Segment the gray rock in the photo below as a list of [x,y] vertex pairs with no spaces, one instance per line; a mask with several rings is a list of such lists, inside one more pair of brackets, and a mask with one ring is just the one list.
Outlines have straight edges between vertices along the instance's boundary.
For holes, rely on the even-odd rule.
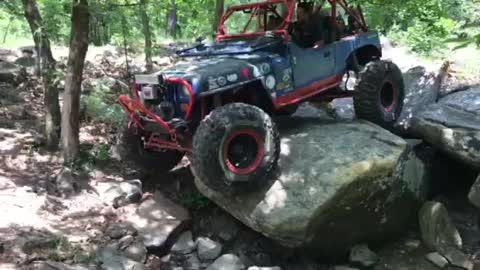
[[449,247],[443,254],[450,264],[456,267],[457,267],[468,270],[472,270],[474,269],[474,265],[472,261],[470,258],[457,248],[451,247]]
[[123,250],[125,249],[133,243],[135,239],[132,235],[126,235],[121,238],[118,243],[121,250]]
[[201,237],[202,238],[198,238],[196,242],[197,246],[197,251],[198,255],[201,260],[213,260],[217,258],[221,254],[222,250],[222,246],[221,244],[210,239],[209,238]]
[[441,99],[438,103],[428,106],[414,117],[412,128],[416,133],[422,136],[424,140],[435,146],[451,156],[472,166],[480,168],[480,88],[477,88],[451,94]]
[[70,195],[74,192],[75,188],[75,181],[71,171],[69,168],[63,168],[56,178],[56,183],[58,191],[64,195]]
[[451,220],[445,207],[439,202],[428,201],[430,202],[425,203],[419,212],[419,217],[420,229],[423,241],[428,248],[438,251],[442,254],[450,247],[454,247],[461,248],[462,244],[462,240],[460,234]]
[[147,248],[153,248],[163,246],[168,237],[179,228],[182,224],[190,219],[188,211],[182,207],[172,202],[159,192],[155,192],[155,194],[150,198],[144,201],[138,207],[125,207],[119,217],[129,222],[138,232],[144,243]]
[[480,175],[479,175],[469,191],[468,198],[471,203],[478,208],[480,208]]
[[335,266],[333,270],[358,270],[358,268],[354,268],[349,266]]
[[364,267],[368,267],[372,266],[377,263],[379,259],[378,255],[374,252],[369,249],[367,245],[361,244],[363,245],[357,245],[355,246],[351,249],[349,259],[352,264]]
[[90,253],[86,252],[78,252],[74,254],[74,256],[73,260],[75,263],[79,263],[83,264],[88,263],[92,260],[92,257]]
[[[140,180],[130,180],[125,182],[113,181],[97,182],[94,188],[97,192],[102,200],[109,205],[113,205],[117,207],[126,205],[131,203],[135,203],[139,202],[143,195],[142,188],[142,184]],[[124,199],[124,203],[119,203],[120,199]]]
[[225,254],[220,257],[212,264],[205,270],[242,270],[246,268],[238,257],[232,254]]
[[411,69],[404,73],[403,75],[405,86],[405,92],[404,105],[401,113],[396,123],[397,129],[400,133],[405,134],[411,133],[410,127],[414,115],[415,115],[426,106],[436,102],[440,91],[440,83],[437,79],[437,75],[432,72],[427,72],[424,67],[419,66]]
[[115,239],[119,239],[127,235],[133,235],[137,232],[136,231],[130,224],[124,223],[113,223],[115,224],[110,224],[107,228],[105,232],[110,238]]
[[22,74],[22,69],[16,65],[11,63],[0,60],[0,82],[10,83],[12,84],[16,84],[19,79],[18,79]]
[[117,250],[113,248],[107,246],[103,246],[98,248],[96,254],[98,260],[101,264],[102,269],[107,270],[125,270],[123,269],[130,270],[147,270],[146,265],[136,261],[130,259],[124,256]]
[[212,220],[211,229],[216,233],[218,237],[227,242],[233,240],[237,234],[239,230],[239,223],[236,219],[231,216],[227,214],[222,214]]
[[37,261],[39,262],[35,262],[29,267],[32,267],[28,269],[39,270],[89,270],[86,267],[78,265],[69,265],[62,263],[58,262],[46,261]]
[[173,253],[182,254],[188,254],[192,253],[195,249],[195,243],[193,242],[191,230],[186,232],[182,233],[179,238],[173,246],[172,246],[171,250]]
[[17,58],[14,63],[17,65],[24,67],[34,67],[36,64],[36,59],[33,57],[26,56],[22,56],[22,57]]
[[205,185],[203,180],[196,177],[194,181],[200,192],[246,225],[287,247],[305,247],[315,256],[335,256],[347,252],[350,247],[360,241],[367,243],[382,240],[404,230],[404,226],[410,223],[410,217],[417,213],[419,202],[424,200],[424,182],[428,179],[422,159],[416,157],[416,151],[402,139],[373,124],[363,121],[347,123],[334,123],[297,116],[279,123],[283,135],[280,155],[278,176],[263,187],[248,193],[231,196],[214,190]]
[[161,269],[161,266],[162,262],[160,258],[158,256],[154,255],[149,255],[148,259],[146,264],[148,269]]
[[249,267],[248,270],[281,270],[281,268],[277,266],[271,267],[265,267],[251,266],[253,267]]
[[426,255],[426,259],[438,267],[443,269],[444,267],[448,265],[448,262],[446,258],[437,252],[433,252]]
[[139,262],[145,262],[147,257],[147,250],[145,246],[142,241],[137,240],[130,245],[123,251],[124,255],[131,259],[136,261]]
[[191,253],[193,254],[188,254],[186,257],[186,269],[191,270],[198,270],[202,269],[200,260],[199,259],[195,253]]

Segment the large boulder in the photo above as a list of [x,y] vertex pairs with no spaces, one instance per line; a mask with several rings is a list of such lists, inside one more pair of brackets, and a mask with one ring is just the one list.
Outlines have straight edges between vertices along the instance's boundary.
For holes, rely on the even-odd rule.
[[405,225],[410,224],[426,194],[425,184],[428,177],[422,157],[417,157],[415,148],[402,139],[375,125],[365,122],[335,123],[323,122],[317,118],[290,118],[280,124],[283,134],[278,176],[271,180],[267,186],[251,193],[229,196],[208,188],[201,179],[196,178],[195,183],[201,192],[246,225],[287,247],[305,247],[313,251],[316,256],[329,256],[344,255],[351,246],[360,243],[375,243],[405,230]]
[[421,112],[415,116],[412,127],[416,133],[420,134],[426,141],[454,157],[475,167],[480,167],[480,87],[451,94],[441,99],[438,103],[428,106]]
[[21,68],[14,64],[4,61],[0,60],[0,82],[10,83],[13,84],[17,84],[19,81],[19,77],[24,74],[24,69]]
[[411,124],[414,116],[425,107],[436,102],[438,98],[440,89],[441,83],[445,74],[444,70],[441,70],[438,75],[433,72],[428,72],[423,66],[419,66],[406,71],[403,75],[405,86],[405,96],[403,109],[396,123],[397,131],[401,134],[408,134],[412,133],[411,128]]

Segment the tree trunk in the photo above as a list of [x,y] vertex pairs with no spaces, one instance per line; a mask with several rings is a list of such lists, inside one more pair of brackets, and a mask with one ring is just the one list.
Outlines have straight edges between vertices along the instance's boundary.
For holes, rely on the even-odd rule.
[[218,29],[219,24],[222,16],[224,12],[224,0],[216,0],[215,11],[214,21],[212,27],[214,34],[216,34]]
[[82,78],[85,58],[88,47],[89,23],[89,19],[88,0],[73,0],[71,24],[71,36],[69,53],[67,65],[67,73],[66,77],[64,98],[62,114],[62,130],[61,135],[63,151],[64,161],[68,163],[73,162],[79,154],[79,110]]
[[37,60],[40,64],[40,69],[44,91],[44,101],[46,109],[45,114],[45,133],[47,148],[53,150],[57,149],[59,143],[60,127],[60,122],[61,116],[58,95],[58,90],[55,84],[55,61],[52,55],[49,38],[44,30],[43,21],[36,4],[36,0],[22,0],[25,17],[29,24],[31,30],[37,53]]
[[175,39],[177,36],[177,7],[176,2],[175,0],[171,0],[171,8],[167,15],[167,32],[171,37]]
[[140,0],[140,14],[142,21],[143,30],[145,41],[145,56],[146,66],[147,72],[152,72],[153,70],[152,55],[152,44],[150,28],[149,23],[149,19],[147,13],[147,8],[148,0]]
[[12,17],[10,17],[8,24],[7,24],[3,38],[3,42],[1,43],[5,43],[9,32],[10,26],[14,18]]

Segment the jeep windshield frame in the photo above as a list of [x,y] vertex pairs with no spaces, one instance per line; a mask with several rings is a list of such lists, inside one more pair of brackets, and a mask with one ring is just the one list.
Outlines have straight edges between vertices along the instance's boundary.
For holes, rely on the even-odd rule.
[[[261,36],[272,35],[281,35],[285,41],[289,40],[288,28],[292,21],[298,0],[269,0],[267,1],[254,3],[234,6],[228,8],[220,21],[216,37],[216,42],[239,39],[250,39]],[[368,29],[360,4],[356,6],[357,11],[350,7],[347,0],[327,0],[322,3],[328,2],[331,6],[331,16],[332,24],[335,28],[337,25],[336,17],[337,11],[337,4],[358,23],[361,29],[366,32]],[[228,33],[225,23],[235,12],[251,13],[241,33]],[[267,31],[267,17],[268,12],[283,19],[282,23],[273,30]],[[259,31],[247,33],[247,29],[255,16],[257,16],[257,29],[261,25],[261,21],[263,18],[263,29]],[[282,4],[287,7],[287,16],[284,18],[274,9],[269,8],[273,5],[277,5]],[[262,18],[259,17],[263,14]]]

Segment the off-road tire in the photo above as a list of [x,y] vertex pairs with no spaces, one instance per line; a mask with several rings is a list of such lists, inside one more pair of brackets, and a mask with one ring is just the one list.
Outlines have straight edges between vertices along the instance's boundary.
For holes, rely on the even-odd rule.
[[137,135],[129,128],[128,121],[123,121],[118,130],[117,139],[118,152],[120,156],[121,160],[133,163],[134,166],[145,173],[166,173],[172,169],[180,162],[184,155],[183,153],[173,150],[156,151],[152,150],[148,150],[143,147],[143,142],[141,136]]
[[402,72],[395,64],[389,61],[379,60],[368,63],[360,73],[355,85],[354,104],[355,113],[358,118],[364,119],[374,123],[390,131],[394,131],[394,125],[400,114],[404,105],[405,89]]
[[[280,152],[280,140],[277,128],[270,116],[258,107],[242,103],[231,103],[213,110],[200,124],[193,138],[193,147],[191,159],[191,168],[194,175],[207,186],[215,191],[227,194],[235,194],[246,192],[266,186],[272,178],[272,173],[277,165]],[[229,155],[235,138],[248,135],[242,135],[245,131],[257,136],[254,154],[244,156],[256,156],[251,158],[254,170],[250,172],[237,174],[232,168],[234,162],[230,162]]]

